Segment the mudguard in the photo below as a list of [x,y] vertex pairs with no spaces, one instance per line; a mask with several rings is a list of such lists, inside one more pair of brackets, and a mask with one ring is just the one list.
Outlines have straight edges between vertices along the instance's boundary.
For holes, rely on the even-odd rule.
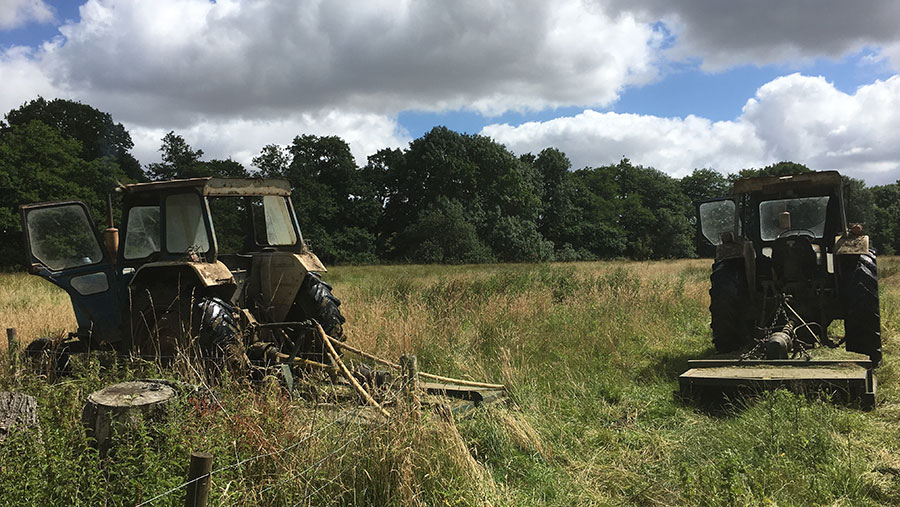
[[869,239],[868,235],[858,235],[848,234],[846,235],[839,235],[835,237],[834,255],[864,255],[869,254]]

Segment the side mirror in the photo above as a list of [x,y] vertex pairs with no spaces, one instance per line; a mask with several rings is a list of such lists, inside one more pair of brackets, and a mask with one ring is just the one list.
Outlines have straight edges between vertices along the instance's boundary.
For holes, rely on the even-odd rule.
[[726,233],[730,234],[733,239],[735,235],[735,226],[736,209],[735,202],[730,198],[721,198],[697,202],[697,222],[696,226],[697,252],[700,257],[714,257],[717,245],[721,244]]

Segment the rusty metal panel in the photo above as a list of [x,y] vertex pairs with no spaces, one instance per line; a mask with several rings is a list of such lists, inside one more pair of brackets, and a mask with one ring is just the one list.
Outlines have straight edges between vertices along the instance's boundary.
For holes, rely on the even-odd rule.
[[323,272],[328,272],[325,267],[315,254],[307,250],[299,254],[295,254],[303,267],[308,271]]
[[290,196],[290,184],[287,180],[279,179],[247,178],[212,178],[206,185],[204,189],[204,194],[210,196],[280,196],[285,197]]
[[230,271],[226,265],[220,261],[214,263],[200,262],[170,261],[163,261],[159,262],[153,262],[145,264],[140,267],[132,280],[132,284],[136,280],[140,279],[141,272],[154,270],[160,268],[176,268],[189,267],[197,276],[200,281],[205,287],[209,287],[231,283],[234,283],[233,277]]
[[194,262],[187,263],[194,269],[205,285],[209,286],[224,283],[233,283],[233,276],[227,266],[221,260],[214,263]]
[[254,281],[259,284],[258,290],[261,297],[261,304],[267,309],[269,320],[275,322],[284,320],[294,301],[307,272],[298,255],[291,252],[264,252],[253,255],[253,265],[252,269],[256,274]]
[[202,178],[195,178],[121,185],[120,190],[127,193],[146,192],[158,192],[186,188],[199,188],[204,195],[211,196],[290,196],[290,184],[287,180],[279,179],[249,178],[220,178],[204,177]]
[[856,236],[851,234],[849,235],[838,235],[835,240],[834,255],[860,254],[869,254],[869,237],[866,235],[860,235]]
[[750,394],[761,391],[781,388],[804,393],[820,392],[848,402],[857,404],[864,409],[874,408],[877,383],[870,360],[696,360],[688,362],[689,369],[679,377],[681,395],[688,398],[726,394]]
[[152,182],[121,185],[118,189],[126,193],[145,192],[156,192],[184,188],[203,188],[211,178],[207,177],[202,178],[194,178]]

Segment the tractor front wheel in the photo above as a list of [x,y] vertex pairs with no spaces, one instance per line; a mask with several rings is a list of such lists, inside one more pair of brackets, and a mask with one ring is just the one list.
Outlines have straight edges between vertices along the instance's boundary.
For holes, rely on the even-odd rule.
[[868,355],[876,367],[882,359],[882,347],[879,304],[877,262],[873,251],[867,254],[843,256],[841,260],[840,299],[844,317],[846,350]]
[[743,259],[728,259],[714,262],[710,279],[711,283],[710,293],[710,308],[713,343],[717,352],[722,353],[732,352],[741,349],[749,342],[750,332],[753,320],[751,314],[750,296],[744,268]]

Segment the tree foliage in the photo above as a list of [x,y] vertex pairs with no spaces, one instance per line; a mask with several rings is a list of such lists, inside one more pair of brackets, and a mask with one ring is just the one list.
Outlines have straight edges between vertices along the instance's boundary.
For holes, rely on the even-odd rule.
[[[679,180],[653,168],[634,165],[625,157],[618,164],[573,170],[567,155],[554,147],[518,156],[492,139],[436,127],[403,149],[383,149],[370,156],[363,167],[358,166],[347,143],[337,136],[297,135],[288,146],[266,145],[253,160],[253,173],[234,160],[203,160],[204,153],[172,130],[161,139],[161,160],[142,168],[129,153],[133,144],[127,131],[106,113],[77,102],[38,98],[8,113],[0,131],[0,263],[7,265],[23,261],[19,203],[68,199],[83,199],[98,218],[103,215],[104,196],[119,182],[217,176],[232,177],[260,176],[286,178],[293,188],[292,198],[305,241],[328,263],[419,262],[450,263],[572,261],[622,257],[652,259],[694,256],[695,202],[729,194],[732,183],[742,177],[807,173],[811,169],[790,160],[725,176],[711,168],[698,168]],[[848,221],[863,223],[875,248],[884,253],[900,253],[900,183],[869,188],[860,179],[843,178]],[[241,200],[211,199],[220,250],[241,250],[247,215]]]
[[[384,195],[384,209],[378,229],[378,254],[387,260],[425,261],[432,258],[441,258],[448,262],[470,262],[494,259],[509,261],[534,261],[552,258],[552,245],[538,231],[537,221],[543,208],[541,192],[543,184],[537,168],[532,164],[519,159],[503,146],[484,136],[461,134],[439,126],[415,141],[403,152],[381,152],[369,161],[369,174],[379,175]],[[421,245],[422,231],[432,229],[437,223],[465,238],[458,246],[450,241],[430,241],[426,249]],[[428,257],[423,257],[420,253],[428,251]]]
[[133,180],[145,180],[140,164],[129,152],[134,146],[130,135],[121,123],[114,122],[111,115],[79,102],[62,99],[49,100],[39,97],[6,114],[6,121],[9,126],[22,126],[37,120],[57,130],[63,137],[80,141],[79,157],[87,161],[91,161],[105,157],[112,159],[120,168],[123,173]]
[[25,260],[24,247],[18,205],[28,203],[77,199],[87,203],[96,221],[105,216],[105,202],[107,193],[113,190],[119,181],[127,181],[126,177],[115,162],[106,157],[89,161],[82,159],[80,141],[62,136],[60,131],[37,120],[33,120],[23,125],[13,125],[6,129],[0,137],[0,261],[5,266],[22,264]]
[[290,146],[267,145],[253,161],[262,176],[284,178],[290,181],[293,188],[292,198],[305,241],[327,262],[337,260],[345,262],[375,262],[375,230],[381,207],[374,184],[365,177],[365,171],[357,167],[347,142],[335,136],[302,135],[295,137]]

